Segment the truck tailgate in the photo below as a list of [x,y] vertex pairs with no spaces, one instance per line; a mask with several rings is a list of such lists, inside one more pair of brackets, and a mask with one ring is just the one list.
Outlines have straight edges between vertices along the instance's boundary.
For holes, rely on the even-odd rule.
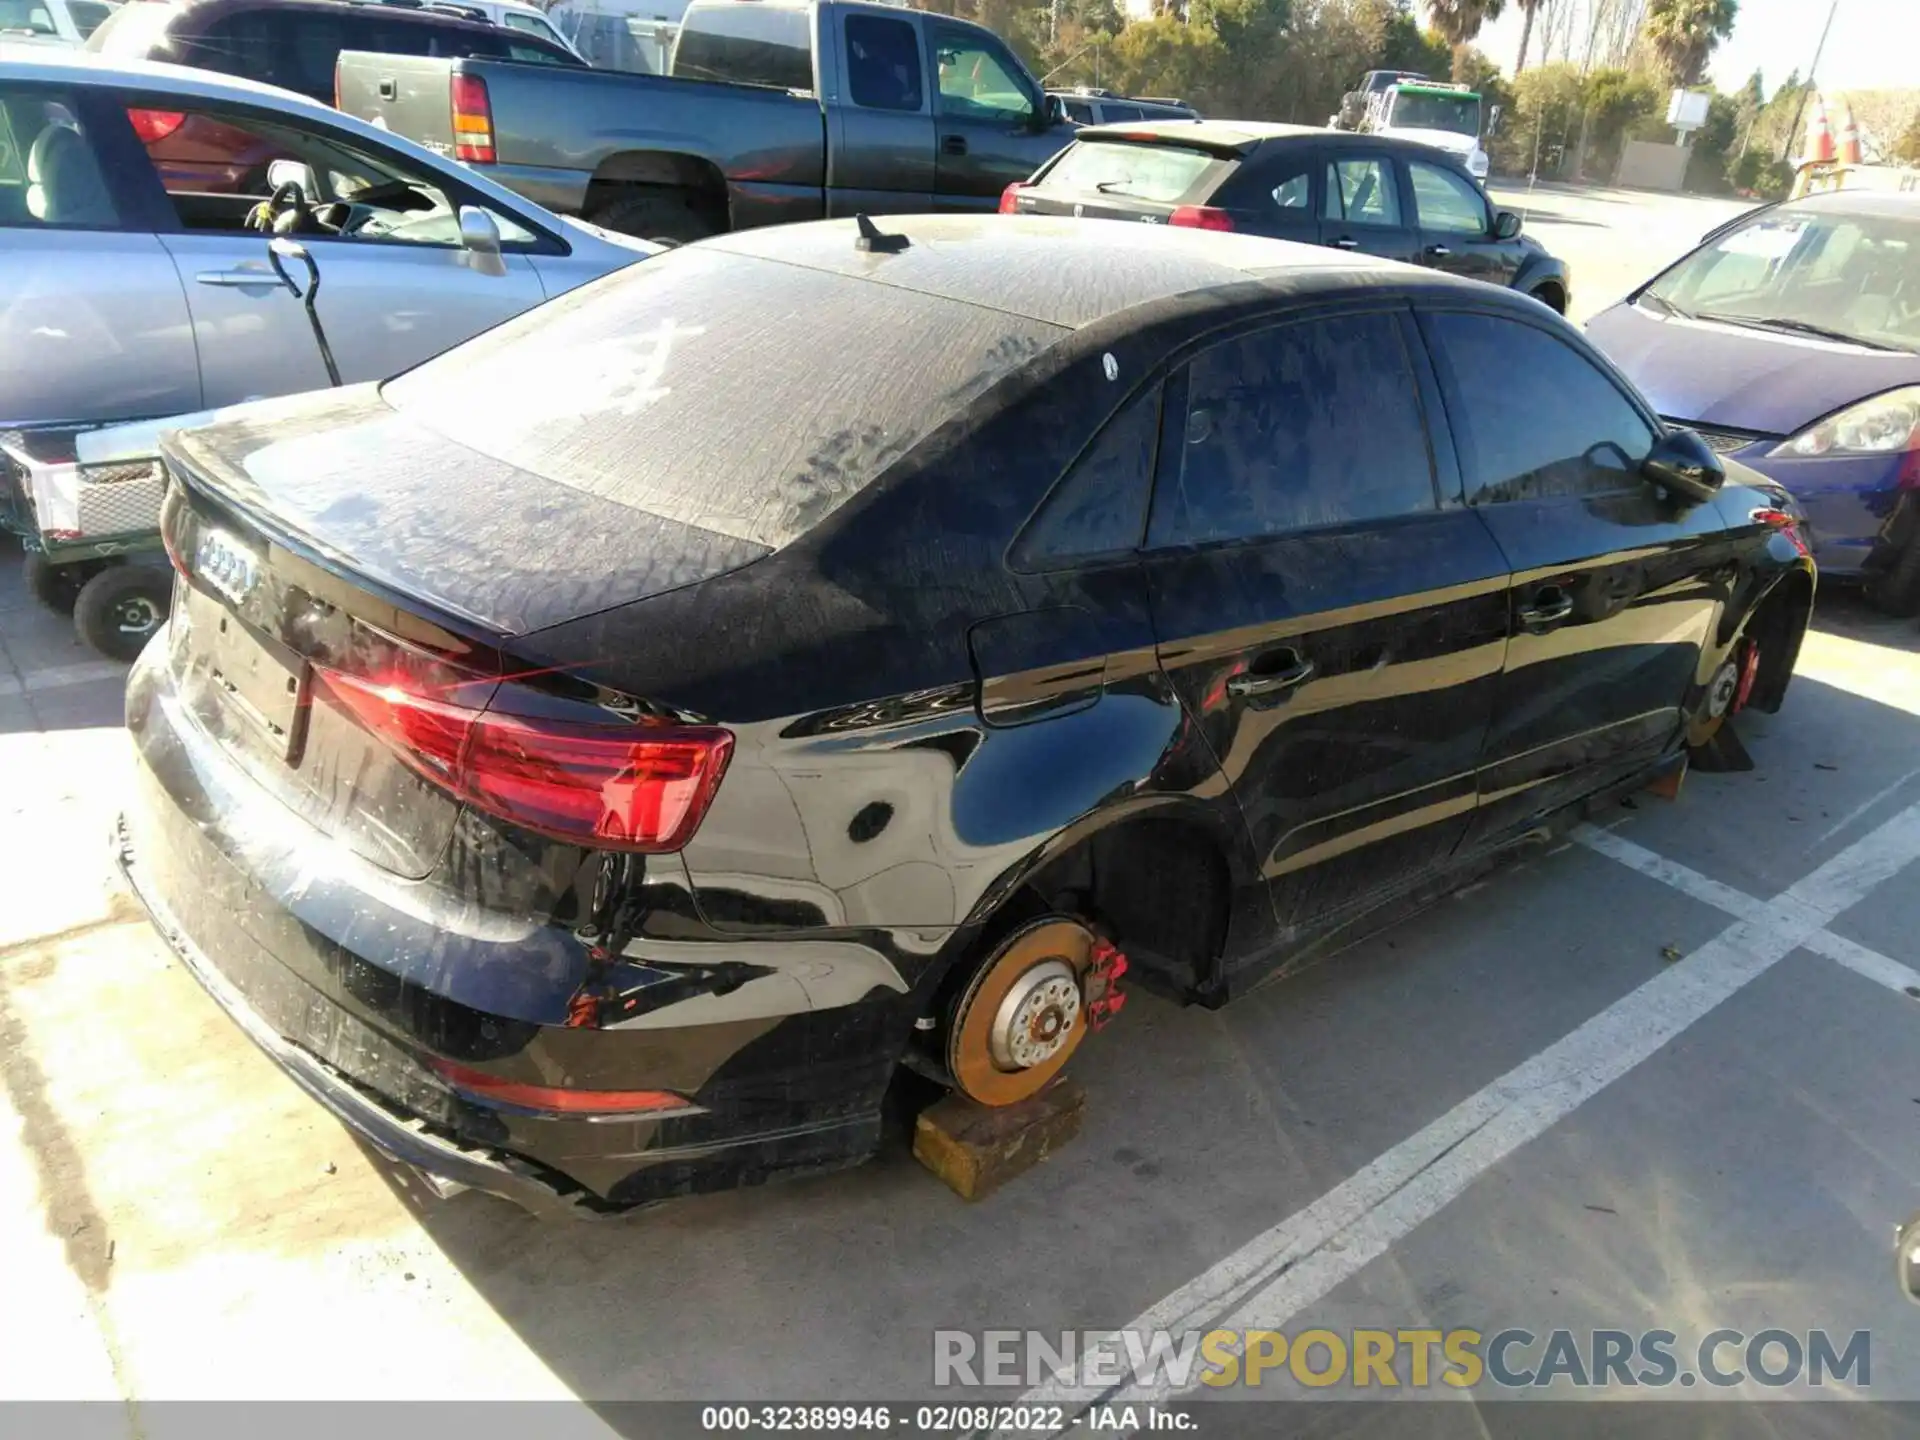
[[341,50],[336,63],[336,109],[418,142],[434,152],[451,157],[453,153],[450,89],[454,63],[453,59]]

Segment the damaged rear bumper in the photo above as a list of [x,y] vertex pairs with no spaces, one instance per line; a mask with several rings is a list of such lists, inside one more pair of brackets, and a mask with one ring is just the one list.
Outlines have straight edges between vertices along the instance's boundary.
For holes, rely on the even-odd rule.
[[116,864],[162,939],[211,997],[256,1045],[277,1063],[290,1078],[355,1133],[388,1158],[425,1173],[432,1188],[444,1195],[461,1186],[497,1195],[541,1216],[587,1216],[605,1212],[584,1202],[584,1192],[565,1193],[560,1182],[512,1156],[462,1145],[433,1133],[422,1121],[394,1112],[312,1054],[280,1035],[196,946],[152,888],[145,885],[123,817],[116,825],[113,845]]

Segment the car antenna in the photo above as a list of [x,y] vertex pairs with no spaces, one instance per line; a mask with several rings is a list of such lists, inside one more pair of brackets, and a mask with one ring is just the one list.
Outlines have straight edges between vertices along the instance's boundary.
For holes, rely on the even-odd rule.
[[860,234],[855,243],[857,251],[884,254],[896,253],[907,248],[910,243],[909,237],[903,234],[882,232],[866,214],[860,212],[854,218]]

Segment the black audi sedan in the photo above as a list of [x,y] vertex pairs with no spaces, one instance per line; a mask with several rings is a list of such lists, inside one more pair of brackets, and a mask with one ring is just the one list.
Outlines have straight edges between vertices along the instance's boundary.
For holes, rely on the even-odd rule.
[[1617,792],[1671,772],[1742,706],[1779,707],[1812,603],[1814,573],[1780,494],[1662,422],[1575,330],[1523,296],[1402,266],[1250,237],[984,216],[819,223],[717,237],[584,288],[386,383],[269,402],[168,442],[164,535],[179,574],[169,621],[133,671],[127,710],[140,761],[120,839],[123,865],[161,933],[231,1016],[303,1086],[381,1149],[434,1175],[547,1210],[607,1208],[858,1161],[879,1142],[883,1097],[902,1066],[991,1106],[1033,1097],[1084,1043],[1127,1044],[1126,986],[1217,1006],[1275,969],[1378,924]]
[[1569,268],[1523,231],[1519,214],[1497,209],[1457,157],[1415,141],[1273,123],[1205,120],[1087,127],[1026,182],[1009,186],[1001,197],[1001,213],[1063,215],[1268,236],[1396,259],[1513,288],[1565,314],[1572,293]]

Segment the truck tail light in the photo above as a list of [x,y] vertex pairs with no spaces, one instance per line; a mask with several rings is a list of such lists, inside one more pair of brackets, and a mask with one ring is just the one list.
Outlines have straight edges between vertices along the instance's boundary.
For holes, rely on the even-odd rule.
[[1005,187],[999,200],[998,214],[1018,214],[1018,201],[1020,193],[1029,187],[1025,182],[1015,182]]
[[455,158],[463,162],[487,164],[495,163],[496,156],[489,96],[484,79],[476,75],[454,74],[450,91]]
[[407,686],[315,667],[315,676],[350,715],[420,774],[479,809],[530,831],[582,846],[648,853],[679,851],[692,836],[709,807],[730,758],[734,736],[719,727],[658,724],[565,724],[474,709],[429,696]]
[[1168,221],[1169,226],[1224,232],[1234,230],[1234,225],[1230,214],[1223,209],[1207,206],[1181,205],[1173,210]]

